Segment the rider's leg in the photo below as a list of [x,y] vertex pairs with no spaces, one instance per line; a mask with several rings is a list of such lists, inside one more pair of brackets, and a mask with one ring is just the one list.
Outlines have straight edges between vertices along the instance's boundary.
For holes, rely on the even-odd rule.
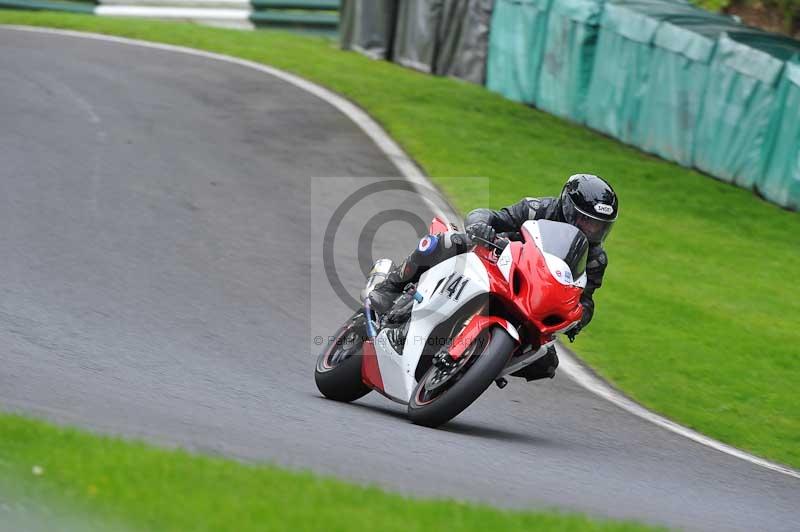
[[421,239],[416,249],[399,265],[389,272],[385,280],[370,293],[370,301],[374,310],[379,314],[384,314],[391,309],[395,301],[407,284],[418,281],[420,276],[429,268],[441,262],[467,250],[467,240],[462,233],[448,232],[435,235],[429,235]]

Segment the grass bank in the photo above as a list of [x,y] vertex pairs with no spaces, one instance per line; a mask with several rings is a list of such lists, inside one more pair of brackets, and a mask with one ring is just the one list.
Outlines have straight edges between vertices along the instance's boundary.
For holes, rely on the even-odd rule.
[[607,245],[610,263],[605,284],[596,296],[598,309],[594,323],[575,343],[576,350],[606,377],[642,403],[704,433],[753,452],[795,466],[800,466],[800,397],[795,390],[800,377],[800,326],[800,288],[794,279],[800,239],[800,217],[757,199],[750,193],[642,153],[590,131],[504,99],[481,88],[453,80],[425,76],[393,65],[340,51],[327,40],[272,32],[240,32],[187,25],[58,14],[1,12],[0,22],[52,26],[112,34],[195,47],[266,63],[300,75],[339,92],[365,108],[403,145],[464,212],[478,206],[473,197],[483,197],[452,176],[490,176],[492,207],[515,202],[522,196],[555,195],[568,174],[592,171],[610,178],[621,197],[621,217]]
[[[9,415],[0,415],[0,489],[4,483],[13,484],[15,495],[26,503],[29,518],[21,517],[18,522],[32,523],[32,515],[45,531],[49,522],[64,530],[101,531],[164,530],[187,531],[299,531],[308,530],[343,531],[362,530],[401,531],[445,530],[464,531],[506,530],[513,531],[641,531],[653,529],[634,524],[603,522],[580,516],[545,512],[506,512],[482,506],[446,501],[419,501],[385,493],[377,489],[356,487],[335,480],[320,478],[309,473],[295,473],[265,466],[250,466],[227,460],[159,449],[106,437],[99,437]],[[47,515],[36,515],[43,501],[55,501]]]

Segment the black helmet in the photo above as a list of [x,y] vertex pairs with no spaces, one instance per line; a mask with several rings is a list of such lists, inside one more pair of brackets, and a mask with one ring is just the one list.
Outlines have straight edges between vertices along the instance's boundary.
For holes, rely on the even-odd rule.
[[580,229],[591,243],[596,244],[602,243],[610,232],[618,213],[618,200],[616,194],[610,185],[600,177],[589,174],[578,174],[570,177],[563,188],[560,198],[561,209],[565,221]]

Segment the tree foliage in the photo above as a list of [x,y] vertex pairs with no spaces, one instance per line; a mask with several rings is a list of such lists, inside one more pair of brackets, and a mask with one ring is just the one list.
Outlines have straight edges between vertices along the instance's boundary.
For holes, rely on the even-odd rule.
[[746,7],[760,9],[766,12],[771,12],[776,14],[779,18],[784,31],[790,34],[797,34],[800,29],[800,0],[690,0],[695,4],[703,8],[711,11],[720,12],[734,11],[736,7]]

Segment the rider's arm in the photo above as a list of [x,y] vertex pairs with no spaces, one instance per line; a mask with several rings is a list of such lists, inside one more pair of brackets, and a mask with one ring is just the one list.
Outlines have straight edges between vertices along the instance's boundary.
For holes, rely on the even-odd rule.
[[529,220],[531,211],[530,205],[531,199],[524,199],[519,202],[496,211],[494,210],[482,208],[471,211],[465,219],[465,228],[477,222],[482,222],[487,224],[494,228],[496,232],[500,233],[507,232],[517,232],[525,221]]
[[587,283],[581,297],[581,303],[584,308],[583,314],[579,328],[585,327],[591,320],[593,316],[595,305],[593,298],[595,290],[601,287],[608,260],[607,256],[602,246],[592,246],[589,250],[589,255],[586,268],[587,279]]

